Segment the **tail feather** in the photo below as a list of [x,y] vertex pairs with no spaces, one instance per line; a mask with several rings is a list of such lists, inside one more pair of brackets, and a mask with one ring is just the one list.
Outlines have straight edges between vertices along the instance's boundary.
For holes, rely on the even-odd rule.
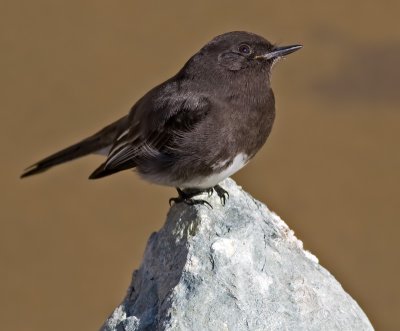
[[109,125],[93,135],[73,145],[51,155],[25,169],[21,177],[22,178],[43,172],[56,165],[64,163],[95,152],[112,145],[118,135],[128,124],[127,116],[124,117]]

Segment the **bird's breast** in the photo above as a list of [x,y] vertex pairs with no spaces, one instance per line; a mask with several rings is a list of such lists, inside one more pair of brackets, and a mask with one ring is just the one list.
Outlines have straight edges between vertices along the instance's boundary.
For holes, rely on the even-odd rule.
[[252,104],[251,103],[244,105],[241,109],[237,107],[234,108],[231,115],[232,119],[230,122],[231,127],[227,128],[230,145],[237,147],[236,154],[241,152],[246,154],[250,157],[253,157],[258,150],[264,145],[271,131],[275,116],[274,103],[264,102],[266,103]]

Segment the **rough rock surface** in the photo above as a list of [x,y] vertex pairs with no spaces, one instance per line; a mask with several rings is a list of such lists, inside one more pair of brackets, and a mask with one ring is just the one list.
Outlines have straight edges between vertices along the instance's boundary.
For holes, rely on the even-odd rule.
[[227,179],[221,184],[231,195],[224,208],[215,193],[212,197],[202,196],[215,207],[178,205],[172,207],[163,228],[150,237],[140,269],[135,271],[126,296],[102,327],[102,331],[167,330],[227,330],[231,331],[258,330],[358,330],[373,330],[369,320],[357,304],[326,269],[319,265],[317,258],[302,248],[302,243],[279,217],[238,187],[233,180]]

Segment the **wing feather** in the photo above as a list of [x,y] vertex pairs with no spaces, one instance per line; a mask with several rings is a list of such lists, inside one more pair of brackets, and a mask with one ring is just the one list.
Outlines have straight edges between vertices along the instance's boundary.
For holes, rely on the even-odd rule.
[[134,106],[131,112],[131,123],[129,129],[125,131],[118,137],[110,151],[106,161],[92,174],[91,178],[98,178],[123,170],[137,166],[140,161],[161,156],[165,153],[169,153],[178,149],[177,143],[182,134],[190,130],[205,118],[209,110],[209,101],[206,97],[189,94],[179,94],[175,93],[167,94],[159,93],[160,97],[155,96],[151,94],[143,98]]

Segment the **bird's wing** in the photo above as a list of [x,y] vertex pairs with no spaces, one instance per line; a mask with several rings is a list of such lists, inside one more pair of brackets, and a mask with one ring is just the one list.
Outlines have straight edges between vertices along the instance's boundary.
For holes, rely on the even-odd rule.
[[140,161],[168,154],[179,148],[179,138],[186,132],[192,129],[207,116],[210,108],[210,104],[209,99],[203,96],[191,93],[169,93],[159,97],[153,94],[140,100],[131,111],[131,120],[129,128],[117,137],[115,142],[109,153],[107,159],[90,177],[91,179],[103,177],[113,173],[135,167]]

